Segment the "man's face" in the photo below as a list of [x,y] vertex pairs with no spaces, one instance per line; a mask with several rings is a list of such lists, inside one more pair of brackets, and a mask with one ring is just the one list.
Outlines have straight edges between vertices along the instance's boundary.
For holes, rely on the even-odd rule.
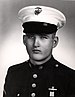
[[[28,35],[24,36],[24,40],[23,40],[26,46],[27,51],[31,60],[38,61],[42,61],[47,59],[51,56],[52,50],[52,49],[55,45],[54,44],[55,39],[54,41],[55,38],[53,38],[53,34],[37,35],[38,34],[26,34]],[[56,40],[57,42],[57,39]]]

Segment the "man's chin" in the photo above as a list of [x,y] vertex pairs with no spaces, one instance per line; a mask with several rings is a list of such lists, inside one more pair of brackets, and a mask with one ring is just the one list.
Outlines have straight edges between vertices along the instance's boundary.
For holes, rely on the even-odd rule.
[[43,60],[43,57],[40,55],[35,55],[30,58],[36,61],[40,61]]

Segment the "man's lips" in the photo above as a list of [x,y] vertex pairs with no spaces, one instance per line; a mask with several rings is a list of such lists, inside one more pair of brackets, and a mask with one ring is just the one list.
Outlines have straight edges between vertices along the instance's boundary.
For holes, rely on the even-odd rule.
[[41,51],[42,50],[35,49],[31,50],[34,52],[32,53],[40,53]]

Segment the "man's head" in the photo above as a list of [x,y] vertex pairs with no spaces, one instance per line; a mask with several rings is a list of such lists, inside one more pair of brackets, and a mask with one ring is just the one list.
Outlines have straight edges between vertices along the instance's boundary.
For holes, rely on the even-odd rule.
[[52,49],[57,46],[58,42],[58,37],[56,35],[56,31],[60,28],[65,24],[66,20],[65,16],[59,11],[53,8],[42,6],[30,6],[26,7],[20,10],[19,13],[19,18],[22,20],[23,24],[24,25],[22,25],[24,29],[23,32],[26,34],[23,37],[23,41],[26,46],[27,51],[31,60],[32,61],[36,61],[40,63],[41,62],[43,63],[50,59],[50,58],[52,54]]

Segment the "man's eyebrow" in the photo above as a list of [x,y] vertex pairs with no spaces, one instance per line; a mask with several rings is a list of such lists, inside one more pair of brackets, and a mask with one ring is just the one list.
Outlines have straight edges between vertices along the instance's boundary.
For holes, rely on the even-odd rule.
[[42,36],[49,36],[49,34],[41,34],[43,35],[39,35]]

